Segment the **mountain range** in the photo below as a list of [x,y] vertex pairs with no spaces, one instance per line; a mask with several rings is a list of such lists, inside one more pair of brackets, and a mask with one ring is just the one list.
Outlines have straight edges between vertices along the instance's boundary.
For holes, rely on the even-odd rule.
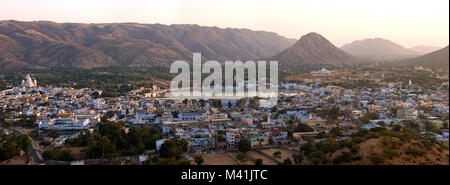
[[442,49],[438,47],[421,45],[408,48],[404,47],[401,45],[389,40],[381,38],[368,38],[370,39],[357,40],[347,44],[341,46],[341,49],[351,54],[356,57],[358,62],[378,62],[382,61],[384,62],[404,60],[414,58],[418,56],[424,55],[440,49]]
[[425,55],[410,59],[397,62],[395,63],[398,65],[416,65],[421,66],[435,70],[440,71],[444,71],[448,72],[450,63],[449,62],[449,46],[446,47],[441,49]]
[[419,46],[415,46],[407,49],[409,49],[409,50],[417,52],[422,54],[426,54],[436,51],[440,49],[442,49],[442,48],[434,46],[420,45]]
[[307,34],[303,36],[292,46],[272,57],[268,60],[274,60],[278,61],[282,64],[289,65],[315,65],[324,64],[339,65],[353,63],[355,62],[355,58],[351,55],[333,45],[333,44],[320,34],[312,32]]
[[[65,67],[88,68],[112,66],[169,66],[172,62],[177,60],[192,61],[192,52],[198,52],[202,53],[202,60],[216,60],[220,62],[231,60],[274,60],[279,61],[281,65],[336,65],[351,64],[364,61],[396,61],[403,65],[430,65],[436,69],[448,66],[448,47],[437,51],[437,47],[425,46],[419,46],[408,49],[391,41],[380,38],[358,40],[338,48],[320,34],[312,32],[303,36],[298,40],[286,38],[275,33],[245,29],[222,28],[193,25],[172,25],[125,23],[92,24],[72,23],[58,23],[46,21],[25,22],[9,20],[11,21],[0,21],[0,69],[24,67]],[[434,51],[434,52],[418,57],[424,53]]]
[[275,33],[245,29],[238,29],[211,27],[206,27],[195,25],[173,25],[128,23],[108,24],[93,24],[59,23],[44,21],[31,22],[9,21],[0,21],[0,68],[10,68],[30,66],[55,67],[73,67],[88,68],[110,66],[149,66],[153,65],[164,66],[170,65],[173,61],[178,60],[192,61],[192,52],[201,52],[203,61],[211,59],[220,61],[231,60],[247,60],[264,57],[270,57],[291,46],[296,41],[281,36]]
[[342,46],[341,49],[353,55],[373,55],[377,56],[382,55],[389,56],[398,55],[396,56],[407,55],[420,55],[420,53],[408,49],[400,45],[389,40],[388,40],[381,38],[371,38],[373,39],[369,39],[357,40],[350,43]]

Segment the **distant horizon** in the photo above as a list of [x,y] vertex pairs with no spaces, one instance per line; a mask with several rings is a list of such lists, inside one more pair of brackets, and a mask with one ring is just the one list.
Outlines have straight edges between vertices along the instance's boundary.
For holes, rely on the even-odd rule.
[[194,1],[176,0],[158,1],[130,0],[126,1],[112,0],[98,0],[90,1],[86,0],[70,1],[46,0],[37,1],[27,0],[1,0],[0,5],[0,16],[2,20],[33,21],[50,21],[60,23],[83,23],[87,24],[116,23],[161,24],[167,25],[180,24],[194,24],[202,26],[225,28],[248,29],[256,31],[263,31],[276,33],[284,37],[298,40],[301,36],[311,32],[319,33],[339,47],[357,40],[372,38],[383,38],[399,44],[407,48],[423,45],[443,48],[449,45],[449,0],[395,0],[366,1],[354,0],[339,1],[327,0],[322,1],[302,0],[295,1],[287,0],[278,1],[262,0],[250,0],[242,2],[237,0],[219,1],[198,0]]
[[[52,22],[60,24],[141,24],[145,25],[158,24],[169,26],[174,25],[195,25],[203,27],[216,27],[220,29],[245,29],[257,32],[266,32],[278,34],[280,36],[284,37],[288,39],[292,39],[298,41],[303,35],[298,38],[292,38],[282,35],[279,33],[270,31],[262,30],[256,30],[248,28],[223,27],[217,26],[208,26],[196,24],[173,24],[155,23],[151,23],[129,22],[92,22],[88,23],[80,22],[60,22],[49,20],[41,20],[25,21],[19,20],[9,19],[7,20],[0,20],[0,22],[3,21],[8,21],[29,22]],[[356,39],[347,43],[345,43],[341,45],[337,45],[330,40],[324,35],[323,35],[319,32],[311,31],[313,32],[308,32],[310,33],[314,32],[319,34],[323,36],[328,40],[334,45],[339,48],[347,44],[349,44],[355,41],[359,41],[369,39],[385,39],[400,45],[407,49],[420,46],[431,47],[437,47],[440,49],[442,49],[450,45],[450,44],[449,44],[442,46],[435,45],[421,44],[415,45],[408,47],[388,38],[375,37]],[[305,33],[305,35],[307,34],[309,33]]]

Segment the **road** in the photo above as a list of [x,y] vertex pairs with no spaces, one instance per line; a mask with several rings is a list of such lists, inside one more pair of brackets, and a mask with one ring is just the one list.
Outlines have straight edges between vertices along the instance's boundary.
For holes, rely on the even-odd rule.
[[[38,153],[34,147],[35,142],[31,137],[27,135],[30,139],[32,142],[31,146],[29,147],[29,151],[31,154],[32,160],[31,164],[42,164],[44,163],[44,159],[43,161],[42,156]],[[13,131],[19,134],[23,134],[20,130],[13,128]]]

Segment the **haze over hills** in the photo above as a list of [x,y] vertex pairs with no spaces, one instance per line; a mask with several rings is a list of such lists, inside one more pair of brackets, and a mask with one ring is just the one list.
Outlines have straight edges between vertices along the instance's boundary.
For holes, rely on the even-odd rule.
[[434,70],[449,71],[449,46],[446,47],[441,49],[425,55],[407,60],[401,61],[396,64],[400,65],[417,65],[432,69]]
[[110,66],[147,66],[152,65],[167,66],[176,60],[192,61],[192,52],[201,52],[203,60],[217,60],[221,62],[228,60],[247,60],[272,56],[292,45],[296,41],[281,36],[275,33],[260,31],[254,31],[246,29],[233,29],[229,28],[223,29],[215,27],[206,27],[195,25],[173,25],[125,23],[111,24],[89,24],[67,23],[57,23],[45,21],[31,22],[7,21],[0,21],[0,67],[12,68],[25,66],[60,67],[75,67],[86,68]]
[[438,50],[442,48],[440,47],[432,46],[422,45],[418,45],[420,46],[415,46],[407,49],[409,49],[409,50],[424,54],[427,54]]
[[[282,65],[334,65],[351,64],[359,61],[396,60],[415,57],[422,53],[436,49],[436,47],[420,46],[407,49],[400,45],[388,40],[379,38],[356,41],[338,48],[318,33],[310,33],[303,36],[297,41],[283,37],[275,33],[242,29],[207,27],[195,25],[172,25],[125,23],[97,24],[59,23],[44,21],[31,22],[9,21],[0,21],[0,68],[32,67],[72,67],[87,68],[113,66],[169,66],[173,61],[178,60],[192,61],[192,52],[201,52],[204,60],[217,60],[221,62],[228,60],[253,60],[260,59],[280,61]],[[448,47],[447,54],[440,52],[413,59],[411,63],[438,66],[446,62],[448,70]],[[430,61],[425,63],[418,61]]]
[[358,61],[363,62],[391,61],[412,58],[426,53],[411,50],[389,40],[381,38],[373,38],[369,39],[357,40],[344,45],[340,48],[356,57]]
[[294,45],[290,47],[278,54],[270,58],[269,60],[276,60],[280,62],[280,64],[287,65],[315,65],[324,64],[339,65],[353,63],[355,62],[355,58],[351,55],[341,50],[335,46],[325,38],[321,35],[316,33],[308,33],[300,38]]
[[381,38],[374,38],[372,39],[366,39],[353,41],[352,43],[346,44],[341,47],[341,49],[354,55],[418,55],[418,53],[410,50],[400,45],[389,40],[388,40]]

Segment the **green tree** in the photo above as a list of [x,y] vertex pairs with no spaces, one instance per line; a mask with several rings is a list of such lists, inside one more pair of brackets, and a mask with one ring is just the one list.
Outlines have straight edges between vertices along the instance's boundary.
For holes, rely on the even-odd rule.
[[342,129],[339,127],[333,127],[330,131],[330,135],[334,137],[339,137],[343,136]]
[[161,145],[160,152],[160,157],[163,158],[173,158],[180,159],[181,157],[181,151],[177,143],[173,140],[167,140]]
[[320,131],[316,137],[318,139],[328,138],[327,137],[329,136],[323,131],[321,131],[321,133]]
[[194,156],[194,161],[198,164],[196,165],[201,165],[204,161],[204,160],[201,156],[197,155],[198,156]]
[[86,153],[86,157],[89,158],[104,158],[111,159],[111,158],[119,156],[116,147],[108,137],[104,136],[98,138],[91,143],[90,143]]
[[263,165],[263,159],[258,158],[256,159],[255,160],[255,165],[259,166],[262,165]]
[[279,151],[277,151],[273,153],[273,156],[277,158],[279,158],[281,154],[281,152]]
[[339,144],[334,138],[330,137],[325,140],[325,141],[318,143],[315,145],[317,149],[322,151],[326,153],[331,153],[339,149],[340,148]]
[[301,153],[294,152],[296,153],[292,154],[293,160],[294,158],[294,163],[297,164],[301,164],[303,161],[303,155],[299,154]]
[[31,145],[31,139],[26,135],[20,135],[16,137],[15,140],[19,149],[20,150],[24,150],[22,151],[28,152],[29,148]]
[[378,114],[371,112],[367,112],[364,116],[360,118],[360,121],[365,124],[368,124],[370,120],[375,120],[379,118]]
[[92,93],[92,97],[95,99],[99,98],[100,95],[98,91],[96,91]]
[[310,136],[305,136],[301,137],[304,138],[302,139],[308,143],[310,143],[314,142],[314,138]]
[[219,134],[217,137],[218,142],[225,142],[226,140],[227,139],[223,136],[225,135]]
[[2,147],[0,147],[0,161],[2,161],[10,159],[19,154],[19,151],[17,151],[17,145],[14,141],[7,139],[4,142]]
[[347,152],[343,152],[342,154],[338,156],[333,160],[333,164],[339,164],[343,162],[347,163],[351,161],[351,157],[352,157],[351,153]]
[[285,159],[284,158],[283,164],[286,165],[291,165],[292,163],[291,159],[289,157]]
[[300,123],[296,126],[298,127],[295,127],[294,131],[297,132],[310,132],[314,131],[314,129],[308,125],[303,123]]
[[114,157],[117,157],[118,155],[116,151],[116,148],[111,141],[111,140],[106,137],[102,137],[99,141],[98,146],[102,151],[102,157],[104,157],[108,159],[110,159]]
[[446,129],[450,128],[449,127],[449,123],[448,122],[444,122],[443,124],[443,128]]
[[238,146],[238,150],[241,152],[247,152],[251,150],[251,146],[250,141],[246,139],[243,139],[239,141]]
[[182,152],[186,152],[188,149],[189,142],[185,139],[183,138],[184,139],[177,140],[177,144],[179,148]]
[[46,150],[42,155],[45,160],[49,160],[66,161],[71,161],[75,160],[75,157],[72,155],[70,150],[64,150],[59,147],[54,148],[49,150]]

